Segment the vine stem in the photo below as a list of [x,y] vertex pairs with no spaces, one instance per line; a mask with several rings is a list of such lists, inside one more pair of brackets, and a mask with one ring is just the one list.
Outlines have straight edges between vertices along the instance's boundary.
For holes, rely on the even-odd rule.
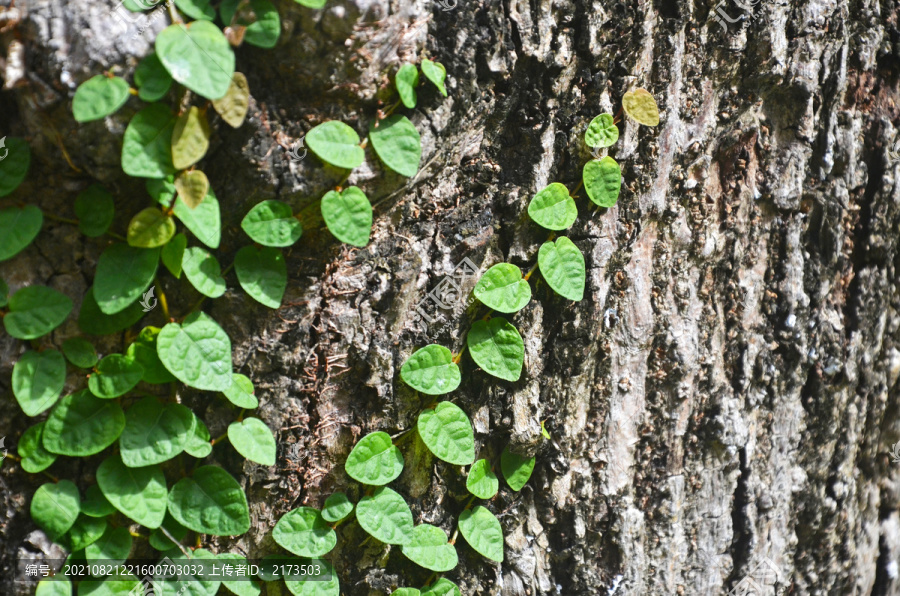
[[460,351],[458,354],[454,355],[452,359],[453,363],[458,364],[461,360],[467,348],[467,343],[464,342]]
[[160,283],[158,275],[154,278],[155,286],[158,290],[158,296],[160,305],[163,311],[164,316],[167,321],[171,321],[169,308],[166,295]]

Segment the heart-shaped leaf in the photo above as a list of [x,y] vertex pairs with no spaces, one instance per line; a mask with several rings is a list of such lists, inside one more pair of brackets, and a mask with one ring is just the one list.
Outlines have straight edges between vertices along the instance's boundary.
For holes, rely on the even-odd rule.
[[514,265],[507,263],[500,263],[488,269],[477,283],[474,289],[475,296],[484,304],[494,310],[505,313],[513,313],[519,311],[527,305],[531,298],[532,294],[529,283],[523,277],[520,269]]
[[142,318],[145,314],[139,302],[135,302],[116,314],[108,315],[102,312],[94,297],[92,286],[82,299],[82,305],[77,321],[80,328],[84,333],[95,335],[109,335],[126,329]]
[[221,220],[219,203],[211,187],[201,202],[193,208],[188,207],[180,197],[175,200],[173,207],[173,213],[191,232],[198,240],[210,248],[215,249],[219,247],[221,234]]
[[399,494],[387,487],[380,487],[372,495],[363,497],[357,505],[357,519],[360,525],[365,531],[378,540],[387,544],[405,545],[412,540],[414,524],[412,514],[407,504]]
[[57,540],[61,537],[73,526],[80,512],[80,496],[77,486],[69,480],[63,480],[57,483],[46,483],[39,487],[32,498],[30,509],[32,520],[53,540]]
[[28,428],[22,435],[17,446],[18,455],[22,458],[20,463],[24,471],[30,473],[38,473],[49,467],[56,460],[57,455],[48,451],[43,447],[42,440],[42,433],[45,422],[41,422]]
[[74,366],[85,369],[89,369],[96,365],[99,359],[93,345],[87,340],[81,337],[73,337],[65,340],[62,345],[62,351],[65,356]]
[[624,112],[640,124],[647,126],[657,126],[659,123],[659,111],[655,100],[651,94],[646,90],[642,88],[638,88],[625,93],[622,101]]
[[550,241],[543,244],[539,249],[538,260],[540,271],[551,288],[560,295],[570,300],[579,301],[583,298],[586,274],[584,257],[578,248],[567,237],[560,237],[554,242]]
[[175,123],[175,117],[169,108],[161,104],[155,103],[137,113],[130,122],[124,134],[121,159],[123,171],[130,176],[159,179],[176,172],[172,163],[171,152],[172,133]]
[[262,304],[270,308],[276,309],[280,307],[282,298],[287,286],[287,267],[281,251],[279,248],[247,246],[239,250],[235,257],[234,268],[241,286],[250,296]]
[[156,273],[159,259],[160,248],[147,249],[129,246],[120,242],[106,248],[98,260],[94,281],[93,294],[101,311],[107,314],[115,314],[126,309],[130,305],[142,297],[151,284]]
[[478,552],[485,557],[494,561],[502,563],[504,559],[503,542],[503,534],[501,526],[498,520],[488,509],[480,505],[461,513],[459,521],[459,530],[468,543]]
[[172,136],[172,160],[175,168],[181,170],[189,167],[201,160],[208,150],[210,134],[210,128],[205,115],[197,106],[191,106],[188,110],[182,113],[176,120]]
[[249,569],[248,560],[244,557],[235,553],[219,553],[216,558],[226,564],[232,564],[233,574],[227,575],[222,579],[222,583],[226,588],[237,596],[258,596],[261,592],[260,582],[251,577],[252,573],[247,573],[242,570]]
[[552,230],[561,230],[571,227],[578,215],[576,204],[565,186],[560,183],[552,183],[537,193],[532,199],[528,207],[528,213],[531,219],[543,227]]
[[271,466],[275,464],[277,448],[275,439],[271,431],[266,424],[257,418],[249,417],[240,422],[234,422],[229,425],[227,432],[229,440],[238,453],[250,460],[265,466]]
[[88,456],[98,453],[113,443],[121,434],[125,426],[125,416],[120,406],[114,402],[100,399],[92,395],[86,389],[63,398],[53,409],[45,422],[42,434],[43,447],[52,453],[71,456]]
[[387,484],[399,476],[403,469],[404,463],[402,455],[397,447],[393,445],[391,438],[387,433],[378,431],[368,434],[356,444],[347,459],[345,466],[346,472],[354,479],[365,484],[379,486]]
[[250,91],[248,82],[245,75],[239,72],[235,72],[227,92],[222,98],[213,101],[213,106],[224,121],[234,128],[240,127],[244,121],[249,108]]
[[256,242],[265,246],[276,247],[292,246],[300,237],[303,231],[300,223],[294,216],[290,206],[283,202],[274,200],[268,200],[255,205],[242,220],[241,227],[250,238]]
[[98,365],[95,373],[90,376],[88,383],[89,389],[95,396],[106,399],[111,399],[123,395],[136,386],[143,376],[143,367],[133,359],[121,354],[112,354],[103,358]]
[[114,564],[122,564],[129,556],[133,542],[132,537],[127,527],[117,527],[108,526],[103,535],[96,541],[87,547],[84,554],[87,561],[91,561],[102,560]]
[[106,233],[114,218],[114,203],[112,195],[98,184],[93,184],[78,195],[75,202],[74,207],[80,231],[88,237],[97,237]]
[[161,255],[161,260],[164,265],[176,279],[180,279],[182,272],[182,264],[187,244],[187,237],[182,233],[178,233],[162,248]]
[[157,350],[161,361],[174,376],[187,385],[198,389],[212,391],[224,391],[230,388],[232,383],[231,345],[228,336],[215,321],[203,312],[195,312],[188,316],[182,324],[170,323],[165,326],[157,337]]
[[480,499],[490,499],[494,497],[498,491],[499,487],[499,481],[496,475],[492,470],[489,462],[484,459],[480,459],[473,464],[469,471],[466,483],[467,490]]
[[419,83],[419,75],[417,67],[413,64],[406,62],[398,71],[395,77],[395,84],[402,103],[408,108],[415,108],[417,100],[416,88]]
[[35,339],[49,333],[63,322],[71,311],[73,305],[71,300],[66,296],[50,288],[43,286],[28,286],[19,290],[9,298],[8,311],[3,320],[4,327],[9,335],[15,338],[26,340]]
[[[155,596],[214,596],[219,593],[221,583],[220,579],[223,575],[217,561],[217,557],[207,550],[200,548],[188,552],[190,556],[185,556],[181,549],[175,548],[165,554],[165,558],[160,562],[171,565],[169,573],[156,576],[153,585]],[[137,596],[143,596],[139,591]]]
[[194,415],[192,421],[193,422],[190,434],[184,448],[185,452],[194,457],[199,458],[205,458],[212,452],[212,446],[210,442],[210,434],[208,429],[204,422]]
[[141,99],[147,102],[154,102],[164,97],[168,92],[171,87],[172,79],[168,72],[162,64],[155,52],[152,52],[143,59],[138,65],[134,74],[134,79],[135,83],[138,88],[138,94]]
[[12,377],[12,385],[13,393],[24,413],[29,416],[35,416],[51,407],[57,400],[61,394],[65,383],[66,371],[65,359],[59,351],[52,349],[48,349],[42,352],[27,351],[19,359],[13,368]]
[[611,114],[606,113],[599,115],[592,120],[585,133],[585,140],[587,145],[593,148],[602,148],[609,147],[617,141],[619,134],[618,129]]
[[106,520],[87,516],[82,513],[78,517],[63,540],[70,552],[81,550],[100,539],[106,530],[107,526]]
[[43,215],[40,209],[33,205],[25,205],[21,207],[13,206],[0,209],[0,261],[8,260],[26,248],[35,238],[42,228]]
[[273,530],[272,535],[274,541],[287,550],[301,557],[319,557],[325,555],[333,549],[337,540],[335,531],[327,524],[318,510],[307,507],[300,507],[289,512],[281,517]]
[[321,514],[325,521],[333,523],[338,522],[348,517],[353,511],[354,505],[343,492],[336,492],[328,497],[325,501]]
[[622,179],[620,167],[613,158],[606,156],[600,160],[589,161],[583,168],[583,180],[586,191],[591,201],[601,207],[610,208],[616,204],[621,188]]
[[192,247],[185,250],[182,262],[182,269],[187,278],[199,293],[212,298],[218,298],[226,291],[226,281],[221,275],[221,267],[215,257],[205,249],[198,247]]
[[187,407],[176,403],[161,404],[155,397],[147,396],[131,406],[126,413],[126,426],[119,442],[122,462],[129,467],[142,467],[164,462],[176,456],[183,451],[193,424],[193,415]]
[[406,177],[412,177],[417,173],[422,151],[419,133],[409,119],[401,115],[395,114],[375,124],[370,125],[369,138],[376,153],[384,164],[392,170]]
[[142,381],[153,384],[160,384],[175,381],[175,377],[164,367],[158,356],[156,345],[156,339],[161,329],[152,326],[143,328],[128,349],[125,355],[140,364],[143,369]]
[[431,61],[427,59],[423,59],[421,65],[421,70],[425,77],[436,86],[441,94],[446,98],[448,94],[445,87],[446,71],[445,67],[440,63]]
[[338,121],[327,121],[313,128],[305,135],[304,139],[311,151],[324,161],[339,168],[352,169],[361,165],[364,159],[364,151],[360,146],[360,140],[358,135],[350,126]]
[[27,174],[30,164],[30,147],[23,139],[12,137],[1,137],[0,142],[0,148],[4,157],[0,162],[0,197],[10,194],[21,184]]
[[424,588],[421,593],[421,596],[462,596],[459,587],[455,584],[444,578],[441,578],[431,585]]
[[461,379],[459,367],[453,360],[450,350],[443,346],[435,344],[431,344],[416,351],[402,365],[400,373],[402,380],[416,390],[429,395],[439,395],[451,392],[459,386]]
[[250,527],[249,509],[243,489],[231,475],[221,468],[214,466],[204,466],[195,470],[193,476],[179,480],[171,489],[168,499],[168,509],[172,516],[185,527],[198,532],[220,536],[226,536],[244,534]]
[[417,424],[418,433],[431,452],[440,459],[449,463],[459,465],[469,465],[475,461],[474,432],[470,421],[462,409],[450,402],[441,402],[433,409],[427,409],[420,413]]
[[341,592],[338,577],[332,565],[329,561],[321,559],[314,559],[310,563],[320,566],[321,570],[316,578],[303,580],[295,580],[289,575],[285,577],[285,584],[289,591],[295,596],[340,596]]
[[508,484],[514,491],[519,491],[528,481],[533,471],[535,464],[535,457],[523,457],[511,452],[507,446],[504,450],[501,456],[501,469]]
[[101,119],[115,112],[125,104],[129,97],[129,85],[124,79],[114,76],[97,75],[80,84],[74,96],[72,105],[74,117],[77,122],[86,122]]
[[208,194],[210,190],[210,186],[209,181],[205,173],[199,170],[182,171],[174,180],[174,184],[177,191],[179,200],[183,202],[188,208],[193,209],[197,208]]
[[211,21],[215,19],[216,10],[210,4],[210,0],[174,0],[178,9],[192,19],[197,20],[206,20]]
[[428,524],[420,524],[413,529],[412,536],[409,542],[402,547],[403,554],[412,561],[429,570],[440,573],[454,569],[458,563],[458,557],[455,547],[448,543],[448,537],[442,529]]
[[128,226],[127,237],[128,244],[134,247],[147,248],[162,247],[174,236],[176,230],[175,225],[171,217],[165,214],[159,208],[146,208],[134,216]]
[[254,387],[252,381],[244,375],[240,374],[233,374],[233,382],[229,389],[225,390],[223,393],[227,399],[237,407],[247,409],[254,409],[260,404],[254,394]]
[[467,345],[474,361],[486,372],[499,378],[511,381],[517,381],[520,377],[524,361],[524,341],[516,328],[503,318],[493,318],[489,321],[475,321],[467,337]]
[[330,191],[324,195],[321,201],[321,212],[327,227],[338,240],[357,247],[363,247],[368,244],[371,232],[373,216],[371,204],[365,194],[358,188],[354,186],[343,190],[342,192]]
[[241,0],[224,0],[220,6],[220,12],[223,22],[245,27],[243,41],[255,46],[265,48],[273,48],[279,39],[281,28],[280,18],[277,10],[273,4],[267,0],[250,0],[248,8],[256,17],[251,21],[239,18],[235,22],[233,17],[236,10],[241,3]]
[[98,484],[91,484],[86,491],[85,497],[81,503],[81,512],[88,516],[97,517],[105,517],[114,513],[116,510],[104,495]]
[[[126,573],[124,571],[120,574],[107,576],[102,580],[82,580],[78,586],[78,596],[127,596],[138,593],[145,588],[139,579],[132,574]],[[145,0],[130,0],[134,2],[143,1]],[[129,2],[129,0],[123,0],[123,4]]]
[[203,97],[213,100],[219,99],[226,94],[234,73],[235,57],[232,49],[226,38],[218,27],[209,21],[202,20],[193,22],[188,25],[180,24],[172,24],[157,35],[155,46],[157,55],[174,80]]

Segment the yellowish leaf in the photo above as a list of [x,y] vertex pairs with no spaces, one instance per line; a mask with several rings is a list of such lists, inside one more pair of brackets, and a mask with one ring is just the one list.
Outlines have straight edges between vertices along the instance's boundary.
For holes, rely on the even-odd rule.
[[224,121],[234,128],[240,127],[246,116],[249,106],[249,99],[250,95],[249,86],[245,75],[239,72],[235,72],[228,90],[223,98],[213,101],[213,105]]
[[625,94],[622,102],[625,113],[637,122],[646,126],[657,126],[659,123],[659,112],[657,104],[652,95],[646,90],[642,88],[638,88]]
[[209,145],[210,129],[205,115],[198,107],[194,106],[187,111],[180,115],[175,124],[172,136],[172,153],[173,163],[176,169],[186,169],[204,157]]
[[209,190],[209,182],[207,176],[199,170],[181,172],[175,179],[174,184],[180,198],[188,207],[192,209],[196,208],[207,194]]

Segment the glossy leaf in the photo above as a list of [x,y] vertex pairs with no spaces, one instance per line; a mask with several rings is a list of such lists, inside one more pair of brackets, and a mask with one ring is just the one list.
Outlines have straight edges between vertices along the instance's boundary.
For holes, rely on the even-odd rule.
[[440,93],[446,98],[448,94],[445,86],[446,72],[445,67],[440,63],[431,61],[427,59],[423,59],[421,65],[421,69],[424,76],[437,87]]
[[242,220],[241,227],[249,237],[257,243],[272,247],[283,247],[292,246],[300,237],[303,231],[300,223],[294,216],[290,206],[283,202],[274,200],[266,200],[254,206]]
[[147,102],[155,102],[164,97],[168,92],[172,84],[172,79],[168,72],[162,64],[155,52],[152,52],[143,59],[138,65],[134,74],[134,79],[135,83],[138,88],[138,94],[141,99]]
[[20,289],[8,299],[8,312],[3,318],[3,324],[8,334],[14,338],[26,340],[35,339],[51,332],[63,322],[71,311],[73,305],[71,300],[66,296],[50,288],[43,286],[29,286]]
[[85,369],[89,369],[96,365],[99,359],[93,345],[86,339],[79,337],[73,337],[65,340],[62,345],[62,351],[65,356],[74,366]]
[[330,191],[324,195],[321,201],[321,210],[323,218],[329,230],[338,240],[357,247],[363,247],[368,244],[371,232],[373,216],[372,206],[363,191],[354,186],[345,189],[341,192]]
[[275,542],[287,550],[301,557],[320,557],[331,551],[336,544],[337,539],[335,531],[327,524],[318,510],[308,507],[299,507],[281,517],[272,532],[272,536]]
[[159,259],[160,248],[149,249],[133,247],[126,244],[116,243],[106,248],[99,258],[94,280],[93,295],[101,311],[107,314],[115,314],[126,309],[130,305],[141,298],[143,294],[150,286],[156,273]]
[[1,137],[0,142],[0,155],[4,155],[4,159],[0,161],[0,197],[8,195],[19,186],[26,176],[30,166],[30,148],[25,140],[14,137]]
[[15,206],[0,208],[0,261],[8,260],[26,248],[36,237],[41,229],[43,221],[43,215],[40,209],[33,205],[25,205],[21,207]]
[[522,457],[510,451],[508,447],[504,449],[501,458],[501,469],[508,485],[515,491],[519,491],[528,481],[533,471],[536,461],[534,457]]
[[401,368],[400,375],[404,382],[414,389],[428,395],[439,395],[451,392],[459,386],[461,379],[459,367],[453,360],[450,350],[443,346],[431,344],[416,351],[405,361]]
[[350,126],[338,121],[329,121],[318,125],[309,131],[304,138],[306,144],[312,152],[324,161],[339,168],[352,169],[361,165],[364,159],[364,151],[360,146],[360,140],[358,135]]
[[265,466],[271,466],[275,465],[277,445],[272,432],[266,424],[257,418],[250,417],[238,422],[234,422],[229,425],[227,432],[229,440],[236,451],[246,458],[250,460]]
[[532,293],[528,281],[524,280],[521,271],[517,266],[507,263],[499,263],[489,268],[477,283],[474,289],[474,294],[483,304],[496,311],[506,313],[514,313],[525,307],[531,299]]
[[268,247],[245,246],[235,255],[234,268],[241,286],[247,294],[262,304],[270,308],[276,309],[280,307],[282,298],[287,286],[287,268],[284,257],[280,249]]
[[638,88],[625,93],[623,97],[622,103],[624,111],[627,115],[639,123],[648,126],[657,126],[659,123],[659,112],[657,104],[652,95],[646,90],[642,88]]
[[194,414],[192,428],[184,448],[185,452],[194,457],[199,458],[205,458],[212,452],[212,446],[210,442],[210,434],[208,429],[204,422]]
[[501,526],[496,517],[485,507],[478,505],[472,509],[466,510],[460,515],[459,524],[460,533],[473,548],[483,556],[494,561],[502,563],[504,559],[503,544],[503,534]]
[[78,326],[85,333],[93,335],[108,335],[126,329],[142,318],[145,314],[139,302],[135,301],[123,310],[112,315],[108,315],[102,312],[94,297],[93,288],[89,288],[82,300],[82,305],[78,318]]
[[[214,596],[219,593],[222,575],[220,566],[217,575],[213,576],[213,566],[217,565],[217,557],[207,550],[202,548],[197,548],[189,552],[191,556],[186,556],[181,550],[177,548],[165,553],[164,561],[175,565],[173,572],[153,582],[154,595],[140,594],[133,596]],[[203,566],[197,565],[201,560]]]
[[72,596],[72,584],[66,576],[58,575],[50,579],[41,580],[37,585],[35,591],[34,596]]
[[255,579],[251,578],[249,574],[241,574],[239,565],[249,565],[246,558],[235,553],[219,553],[216,558],[226,564],[230,564],[234,566],[235,571],[234,575],[227,575],[222,579],[222,583],[226,588],[237,596],[258,596],[261,592],[260,582]]
[[357,519],[359,524],[365,531],[378,540],[387,544],[405,545],[411,541],[413,536],[413,520],[412,513],[404,500],[399,494],[387,487],[380,487],[372,495],[363,497],[357,505]]
[[192,413],[187,407],[176,403],[161,404],[157,398],[148,396],[133,404],[126,413],[126,425],[119,442],[122,462],[129,467],[142,467],[164,462],[176,456],[182,452],[189,437],[193,422]]
[[[101,580],[84,580],[79,583],[78,590],[78,596],[130,596],[145,588],[139,579],[133,575],[125,573],[117,575],[110,575]],[[132,0],[136,2],[139,0]]]
[[395,85],[403,105],[410,109],[415,108],[417,101],[416,87],[419,85],[419,75],[417,67],[413,64],[406,62],[398,71],[395,77]]
[[480,459],[473,464],[469,471],[466,483],[467,490],[472,494],[481,499],[490,499],[494,497],[498,491],[499,487],[499,481],[496,475],[491,468],[490,463],[484,459]]
[[103,358],[97,366],[96,372],[90,376],[88,383],[89,389],[95,396],[106,399],[111,399],[123,395],[135,387],[143,375],[143,367],[131,358],[121,354],[112,354]]
[[354,505],[343,492],[336,492],[328,497],[325,501],[321,514],[325,521],[333,523],[340,521],[348,517],[354,511]]
[[220,29],[210,21],[194,21],[188,25],[180,24],[172,24],[157,35],[155,46],[157,55],[174,80],[203,97],[213,100],[223,97],[227,91],[234,73],[235,56],[230,45]]
[[176,172],[171,157],[171,145],[172,133],[175,123],[175,117],[167,106],[155,103],[137,113],[128,124],[123,139],[121,159],[123,171],[130,176],[159,179]]
[[192,19],[197,20],[207,20],[211,21],[215,19],[216,11],[210,4],[210,0],[174,0],[177,8]]
[[551,230],[561,230],[569,228],[574,222],[578,214],[576,204],[565,186],[560,183],[552,183],[537,193],[532,199],[528,207],[528,213],[532,220],[544,227]]
[[620,167],[613,158],[606,156],[600,160],[589,161],[583,168],[583,180],[586,191],[591,201],[601,207],[610,208],[616,204],[621,188],[622,179]]
[[457,585],[444,578],[442,578],[437,580],[434,584],[424,587],[421,593],[421,596],[461,596],[461,593]]
[[42,433],[42,442],[45,449],[52,453],[70,456],[89,456],[100,452],[113,443],[121,434],[125,426],[125,416],[120,406],[114,402],[100,399],[92,395],[85,389],[64,398],[54,407],[46,421]]
[[409,178],[417,173],[422,151],[419,133],[409,119],[401,115],[395,114],[379,122],[377,128],[373,122],[369,130],[369,138],[376,153],[384,164],[392,170]]
[[458,563],[458,557],[455,547],[448,543],[448,537],[442,529],[428,524],[420,524],[413,529],[412,536],[409,542],[402,547],[403,554],[412,561],[429,570],[440,573],[454,569]]
[[334,570],[333,566],[329,561],[316,559],[311,562],[321,565],[324,569],[320,575],[329,579],[292,580],[290,576],[285,577],[285,584],[289,591],[295,596],[341,596],[340,588],[338,576]]
[[468,465],[475,462],[474,432],[470,421],[462,409],[450,402],[441,402],[433,409],[427,409],[420,413],[417,424],[418,433],[429,450],[438,458],[449,463],[459,465]]
[[51,407],[57,400],[61,394],[64,387],[66,375],[66,363],[61,353],[54,349],[48,349],[41,352],[29,350],[20,357],[13,368],[11,384],[14,396],[25,414],[29,416],[35,416]]
[[240,127],[243,123],[246,117],[249,107],[250,92],[248,82],[245,75],[239,72],[235,72],[226,94],[221,98],[213,101],[213,106],[216,111],[224,121],[234,128]]
[[106,530],[107,524],[105,519],[97,518],[88,516],[80,513],[75,522],[68,532],[64,541],[67,547],[70,552],[81,550],[100,539]]
[[281,30],[280,18],[277,10],[273,4],[267,0],[250,0],[248,8],[253,12],[255,18],[250,22],[239,17],[235,22],[233,18],[235,11],[243,0],[224,0],[220,6],[220,12],[223,22],[245,27],[243,41],[254,46],[265,48],[271,48],[275,46],[279,38]]
[[474,323],[467,337],[467,344],[474,361],[486,372],[496,377],[510,381],[517,381],[521,375],[522,368],[524,364],[524,342],[517,329],[504,319],[498,317],[485,321],[481,320]]
[[230,388],[232,380],[231,345],[227,335],[215,321],[203,312],[195,312],[187,317],[183,324],[170,323],[165,326],[157,337],[157,350],[161,361],[174,376],[187,385],[198,389],[210,391],[224,391]]
[[30,509],[32,520],[53,540],[57,540],[67,532],[75,522],[80,512],[80,496],[77,486],[69,480],[63,480],[57,483],[46,483],[39,487],[32,498]]
[[129,97],[129,85],[124,79],[114,76],[97,75],[80,84],[74,96],[72,105],[74,118],[77,122],[86,122],[101,119],[115,112],[125,104]]
[[548,284],[555,292],[570,300],[579,301],[583,298],[586,277],[585,260],[580,250],[567,237],[560,237],[554,242],[550,241],[543,244],[539,250],[538,261],[541,273]]
[[85,549],[85,560],[90,561],[102,560],[106,563],[113,563],[122,564],[128,557],[130,553],[133,541],[132,537],[127,527],[116,527],[108,526],[104,533],[100,538]]
[[194,471],[193,476],[181,479],[172,488],[168,497],[168,510],[175,519],[184,526],[197,532],[221,536],[240,535],[250,528],[249,510],[243,489],[231,475],[221,468],[214,466],[203,466]]
[[161,260],[163,264],[176,279],[180,279],[182,272],[182,264],[187,244],[187,237],[182,233],[178,233],[161,249]]
[[221,274],[221,267],[215,257],[205,249],[198,247],[192,247],[185,250],[182,262],[182,268],[185,275],[197,291],[206,296],[213,298],[219,298],[226,290],[226,283]]
[[106,233],[113,221],[114,215],[114,201],[112,195],[98,184],[92,184],[77,196],[74,207],[80,231],[87,237],[97,237]]
[[173,207],[173,213],[191,232],[198,240],[210,248],[215,249],[219,247],[221,235],[221,226],[220,205],[211,187],[201,202],[193,208],[188,207],[180,197],[175,200]]
[[233,374],[233,381],[230,387],[222,393],[231,403],[240,408],[251,409],[258,407],[259,403],[254,394],[255,390],[252,381],[244,375],[240,374]]
[[91,484],[86,491],[85,496],[81,503],[81,512],[92,517],[105,517],[115,512],[116,510],[104,495],[98,484]]
[[608,147],[615,143],[618,139],[619,133],[618,129],[611,114],[606,113],[599,115],[592,120],[585,133],[585,141],[587,145],[593,148],[603,148]]
[[20,464],[25,471],[31,473],[38,473],[49,467],[56,460],[57,455],[48,451],[43,447],[42,440],[42,433],[45,422],[41,422],[28,428],[22,435],[18,442],[17,448],[18,454],[21,458]]
[[135,247],[152,248],[163,246],[174,236],[176,229],[171,217],[165,214],[157,208],[146,208],[134,216],[129,224],[127,235],[128,244]]
[[208,194],[210,190],[210,186],[209,181],[205,173],[199,170],[182,171],[175,179],[174,184],[178,194],[178,199],[191,209],[196,209]]
[[354,479],[365,484],[379,486],[387,484],[398,477],[403,470],[404,462],[400,450],[394,446],[390,437],[387,433],[378,431],[368,434],[355,445],[348,457],[345,466],[346,472]]
[[147,326],[143,329],[128,348],[126,355],[140,365],[143,369],[142,381],[153,384],[160,384],[175,381],[175,377],[164,367],[158,356],[156,345],[156,339],[160,330],[159,328]]

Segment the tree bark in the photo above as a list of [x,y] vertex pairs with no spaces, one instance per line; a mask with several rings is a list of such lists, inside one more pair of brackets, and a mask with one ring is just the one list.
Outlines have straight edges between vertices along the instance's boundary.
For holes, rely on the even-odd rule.
[[[533,477],[518,494],[504,485],[489,507],[502,520],[506,562],[492,565],[459,539],[460,567],[446,575],[468,595],[725,594],[768,559],[785,594],[899,594],[900,474],[888,451],[900,438],[900,330],[897,235],[900,212],[896,157],[898,80],[897,13],[892,6],[872,2],[800,1],[719,6],[741,22],[719,24],[716,8],[701,2],[461,1],[452,11],[429,1],[332,1],[320,12],[279,0],[283,29],[277,48],[236,50],[253,95],[248,121],[236,131],[220,122],[203,166],[223,206],[223,264],[246,242],[238,223],[250,207],[265,198],[286,201],[303,214],[304,236],[288,253],[290,283],[281,310],[271,311],[247,298],[231,273],[228,293],[205,307],[233,339],[235,370],[253,379],[261,404],[257,414],[277,433],[280,459],[271,469],[244,462],[232,449],[217,447],[211,459],[235,473],[246,488],[254,527],[239,539],[204,538],[205,547],[261,557],[275,549],[269,530],[286,511],[302,504],[318,507],[336,489],[358,500],[361,488],[344,473],[343,462],[356,440],[374,430],[396,433],[412,427],[429,399],[401,384],[398,368],[414,350],[434,341],[459,353],[479,309],[460,300],[434,325],[416,319],[416,305],[466,258],[482,271],[502,261],[530,270],[547,235],[524,212],[535,191],[558,180],[574,191],[590,154],[582,139],[586,124],[600,112],[618,113],[625,91],[645,86],[660,103],[661,124],[647,129],[624,117],[612,154],[622,166],[625,186],[615,208],[595,211],[581,191],[578,221],[566,234],[585,254],[588,272],[584,301],[563,301],[538,278],[532,303],[511,319],[526,340],[525,371],[516,384],[489,377],[464,355],[462,386],[449,397],[472,417],[481,456],[496,459],[507,444],[538,459]],[[0,133],[28,137],[34,156],[30,175],[9,201],[33,202],[49,213],[70,219],[75,195],[94,180],[115,193],[118,232],[149,199],[140,180],[126,178],[118,164],[122,133],[139,100],[107,120],[76,126],[70,100],[78,84],[110,67],[128,78],[168,18],[152,20],[143,35],[117,21],[106,2],[31,0],[15,7],[21,20],[5,31],[7,89],[0,99]],[[347,183],[360,186],[376,206],[372,242],[358,251],[335,241],[317,219],[318,199],[341,180],[311,154],[293,163],[285,151],[320,121],[340,119],[364,134],[379,109],[394,103],[393,74],[399,65],[425,55],[447,67],[449,98],[420,86],[418,109],[406,111],[423,137],[421,171],[410,180],[384,170],[371,150]],[[106,242],[83,237],[72,225],[48,219],[36,243],[0,268],[11,289],[40,282],[65,292],[79,305]],[[453,532],[466,499],[464,472],[432,458],[414,432],[403,448],[407,468],[395,484],[409,500],[416,519]],[[431,576],[389,547],[368,541],[357,524],[341,525],[335,559],[344,595],[387,594],[398,585],[422,586]],[[7,579],[18,555],[49,549],[27,514],[31,494],[44,480],[7,463],[0,473],[0,570]],[[25,345],[0,335],[2,428],[10,446],[32,422],[18,410],[9,388],[10,369]],[[208,394],[183,390],[181,397],[206,421],[213,436],[223,433],[234,414]],[[170,278],[161,281],[175,315],[185,314],[198,296]],[[54,464],[58,474],[89,483],[100,458]],[[72,317],[50,337],[52,345],[79,333]],[[121,351],[125,337],[98,339],[102,352]],[[24,46],[25,71],[15,78],[15,43]],[[142,324],[164,324],[157,309]],[[2,578],[3,594],[22,589]],[[84,383],[73,371],[67,388]],[[553,438],[541,439],[541,420]]]

